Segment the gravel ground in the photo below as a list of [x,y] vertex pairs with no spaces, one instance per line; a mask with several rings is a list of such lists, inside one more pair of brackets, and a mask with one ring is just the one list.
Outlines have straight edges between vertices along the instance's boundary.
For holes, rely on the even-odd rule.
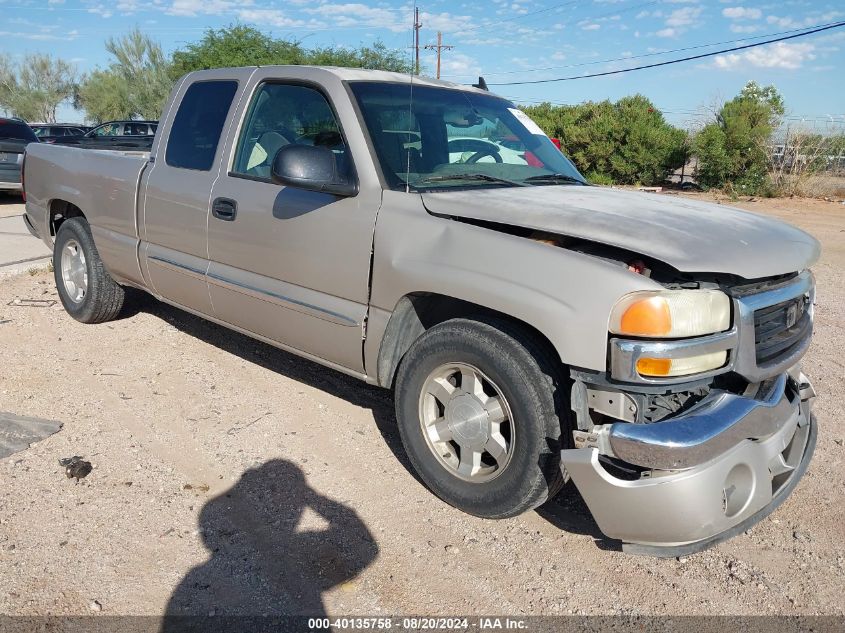
[[[333,614],[842,614],[845,585],[843,399],[845,384],[845,284],[845,207],[835,203],[781,200],[739,204],[786,219],[820,238],[825,254],[815,269],[818,280],[817,335],[804,365],[820,395],[815,404],[821,430],[815,458],[796,492],[769,519],[727,543],[688,558],[663,560],[628,556],[605,546],[576,491],[570,485],[545,508],[508,521],[487,521],[470,517],[438,501],[411,474],[396,433],[390,394],[140,296],[122,320],[95,326],[79,325],[60,309],[6,305],[17,299],[56,299],[52,275],[46,272],[3,279],[0,290],[0,410],[62,421],[62,431],[0,462],[0,613],[21,615],[209,613],[238,614],[328,613]],[[79,454],[94,462],[93,472],[78,484],[66,479],[57,459]]]

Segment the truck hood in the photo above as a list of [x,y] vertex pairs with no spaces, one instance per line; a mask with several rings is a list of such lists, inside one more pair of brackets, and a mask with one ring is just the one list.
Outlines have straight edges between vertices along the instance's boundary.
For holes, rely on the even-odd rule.
[[682,272],[728,273],[750,280],[799,271],[809,267],[819,258],[820,244],[810,235],[781,221],[735,208],[673,196],[596,187],[574,186],[539,186],[425,193],[421,194],[425,208],[433,214],[485,221],[549,232],[622,248],[663,262]]

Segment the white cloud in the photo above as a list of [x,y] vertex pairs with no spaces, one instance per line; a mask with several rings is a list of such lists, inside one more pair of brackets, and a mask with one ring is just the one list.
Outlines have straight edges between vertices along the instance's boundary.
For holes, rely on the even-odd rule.
[[783,29],[795,29],[808,27],[816,24],[830,22],[845,15],[845,12],[833,10],[823,14],[815,14],[806,16],[802,19],[795,19],[789,16],[781,17],[775,15],[771,15],[766,18],[767,23],[775,25]]
[[596,23],[589,23],[582,26],[582,30],[589,31],[599,30],[601,27],[601,25]]
[[7,31],[0,31],[0,37],[16,37],[29,40],[40,41],[70,41],[75,40],[78,36],[78,31],[74,30],[70,31],[65,35],[58,35],[47,33],[39,33]]
[[677,29],[671,28],[665,28],[655,32],[658,37],[668,38],[672,38],[676,37],[679,33]]
[[727,18],[732,19],[760,19],[762,16],[762,12],[760,9],[737,6],[738,7],[728,7],[722,10],[722,15]]
[[[421,19],[426,29],[430,29],[434,31],[441,31],[445,33],[454,32],[459,32],[479,27],[476,20],[470,16],[452,14],[447,12],[437,13],[430,13],[421,11]],[[400,24],[400,31],[408,28],[401,19],[401,15],[395,18]]]
[[390,9],[370,6],[359,3],[352,3],[338,4],[328,3],[313,8],[305,9],[306,13],[312,14],[331,19],[333,26],[337,28],[351,28],[361,26],[376,28],[383,28],[395,32],[400,32],[408,30],[408,26],[398,13]]
[[762,68],[784,69],[791,70],[801,68],[803,64],[816,58],[814,45],[807,43],[790,43],[780,42],[765,47],[755,48],[739,54],[735,53],[716,57],[713,66],[719,69],[732,70],[747,66]]
[[679,9],[673,11],[666,20],[666,27],[677,27],[690,25],[695,23],[702,12],[702,7],[698,6],[694,7],[686,7]]
[[[450,51],[441,57],[441,75],[454,77],[476,75],[481,75],[481,66],[474,58],[456,51]],[[436,57],[433,55],[426,55],[423,59],[426,67],[430,69],[434,69],[436,65]]]
[[172,15],[193,17],[200,14],[213,15],[217,15],[225,13],[235,8],[238,4],[249,5],[253,4],[252,0],[243,0],[237,3],[231,0],[175,0],[165,9],[165,13]]
[[759,31],[760,27],[756,25],[750,25],[730,24],[730,30],[735,33],[746,34],[753,33]]
[[240,9],[237,13],[238,18],[245,21],[282,28],[301,26],[305,24],[303,21],[290,18],[285,15],[281,10],[273,9],[259,9]]

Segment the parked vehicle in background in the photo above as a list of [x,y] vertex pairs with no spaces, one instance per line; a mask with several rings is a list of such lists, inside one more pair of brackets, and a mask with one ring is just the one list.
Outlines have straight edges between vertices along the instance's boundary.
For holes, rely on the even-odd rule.
[[150,149],[158,125],[158,121],[138,121],[127,120],[123,121],[110,121],[93,128],[81,135],[75,135],[56,138],[55,143],[65,145],[79,145],[92,148],[132,149],[145,150]]
[[91,128],[88,126],[73,124],[32,124],[31,122],[30,126],[37,137],[43,142],[51,143],[60,138],[70,136],[81,136],[87,133]]
[[88,131],[85,136],[89,138],[101,138],[131,136],[151,136],[155,134],[158,125],[158,121],[133,121],[113,121],[102,124]]
[[18,119],[0,118],[0,191],[20,192],[22,188],[21,183],[21,173],[25,148],[29,143],[38,142],[38,139],[31,128],[24,122]]
[[[810,268],[819,257],[819,242],[791,225],[722,205],[590,186],[539,127],[510,101],[479,89],[395,73],[354,69],[268,66],[209,70],[186,75],[174,87],[150,153],[101,151],[41,144],[29,146],[25,167],[27,225],[53,249],[57,290],[67,312],[82,323],[101,323],[119,315],[126,286],[138,287],[171,304],[396,393],[396,423],[410,462],[433,493],[464,511],[487,518],[507,518],[539,506],[573,480],[602,531],[631,551],[671,557],[700,550],[751,527],[775,509],[793,491],[812,457],[816,435],[812,387],[798,365],[812,339],[815,288]],[[531,162],[509,162],[507,151],[531,156]],[[331,466],[355,470],[355,458]],[[492,134],[509,139],[509,148],[491,141]],[[338,441],[351,432],[338,423]]]

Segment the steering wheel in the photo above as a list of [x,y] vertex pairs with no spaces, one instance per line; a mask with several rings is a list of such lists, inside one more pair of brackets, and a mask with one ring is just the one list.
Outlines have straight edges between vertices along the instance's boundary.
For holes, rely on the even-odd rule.
[[476,164],[482,157],[490,156],[494,159],[495,163],[502,163],[503,161],[501,155],[497,149],[490,147],[477,151],[464,162],[467,164]]

